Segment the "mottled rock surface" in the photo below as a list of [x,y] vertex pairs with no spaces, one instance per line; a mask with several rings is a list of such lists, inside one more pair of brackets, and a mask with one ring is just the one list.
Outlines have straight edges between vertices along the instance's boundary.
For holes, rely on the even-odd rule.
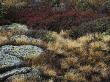
[[16,44],[32,44],[33,41],[36,41],[36,39],[29,37],[25,35],[12,35],[14,36],[10,37],[10,41]]
[[9,54],[10,55],[15,56],[19,58],[24,58],[28,56],[32,56],[31,55],[36,57],[40,55],[43,51],[42,49],[36,46],[28,45],[15,46],[11,45],[4,45],[6,46],[2,46],[1,49],[1,53]]
[[0,30],[7,30],[5,29],[14,30],[14,29],[19,30],[28,31],[28,29],[26,25],[19,24],[15,23],[14,23],[10,25],[8,25],[0,26]]
[[14,76],[12,75],[23,74],[30,72],[31,70],[31,68],[29,67],[20,67],[22,68],[17,68],[10,71],[8,71],[2,74],[0,74],[0,80],[3,81],[9,77]]
[[9,82],[16,81],[14,82],[20,81],[20,82],[24,81],[29,82],[38,82],[36,81],[41,82],[40,71],[39,72],[38,68],[33,68],[30,72],[23,74],[19,74],[12,76],[5,80],[7,81],[4,82]]
[[[30,72],[31,72],[31,70],[32,68],[25,63],[27,62],[23,60],[26,58],[31,57],[31,56],[36,58],[40,56],[40,55],[43,51],[44,50],[36,46],[28,45],[15,46],[11,45],[5,45],[1,47],[0,48],[0,81],[3,81],[9,77],[14,75],[17,74],[17,75],[20,74],[24,74]],[[35,73],[36,75],[36,72]]]

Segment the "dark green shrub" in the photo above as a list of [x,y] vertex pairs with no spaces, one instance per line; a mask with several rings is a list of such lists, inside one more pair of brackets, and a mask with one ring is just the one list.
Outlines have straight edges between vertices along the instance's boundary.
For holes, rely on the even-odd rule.
[[[76,30],[74,30],[71,34],[72,37],[79,37],[88,33],[92,33],[97,32],[101,33],[106,32],[109,28],[110,30],[110,18],[108,17],[103,17],[105,18],[100,18],[93,21],[88,22],[86,23],[87,22],[83,23],[76,28]],[[76,34],[77,34],[77,35],[76,36]]]
[[94,25],[96,26],[93,28],[95,31],[102,32],[103,32],[109,29],[110,29],[110,18],[103,18],[99,19],[93,22],[96,23]]
[[82,31],[82,28],[81,30],[78,26],[77,29],[73,30],[70,34],[70,38],[71,37],[75,39],[83,35],[85,35],[83,34],[86,32]]
[[110,35],[110,29],[107,30],[107,31],[102,34],[106,35]]
[[85,11],[90,10],[94,12],[100,12],[101,13],[102,12],[103,13],[107,11],[108,10],[110,10],[110,0],[72,0],[73,2],[72,3],[73,7],[74,7],[78,10]]
[[89,10],[91,10],[91,6],[90,3],[84,0],[82,0],[78,1],[75,5],[75,8],[78,10],[84,11]]
[[52,33],[48,33],[44,35],[43,36],[42,38],[44,41],[51,42],[55,41],[55,38],[50,34]]
[[110,10],[110,0],[106,0],[108,1],[105,1],[104,6],[103,4],[104,9]]
[[60,5],[60,0],[52,0],[52,7],[58,6],[57,7]]
[[6,12],[5,7],[0,4],[0,19],[3,19],[5,16]]
[[110,27],[110,18],[108,17],[103,17],[105,18],[100,18],[93,21],[87,22],[88,23],[83,23],[78,27],[81,28],[86,32],[92,32],[90,33],[97,32],[103,32],[109,29]]

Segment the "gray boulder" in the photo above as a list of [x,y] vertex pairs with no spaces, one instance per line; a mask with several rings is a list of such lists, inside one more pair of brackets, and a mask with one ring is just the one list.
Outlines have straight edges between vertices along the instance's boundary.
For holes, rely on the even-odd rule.
[[18,24],[19,23],[14,23],[10,25],[8,25],[0,26],[0,30],[6,29],[4,30],[8,29],[13,30],[15,29],[15,30],[28,31],[28,29],[26,25]]
[[23,61],[15,56],[9,55],[10,54],[1,53],[0,51],[0,68],[4,68],[10,66],[12,66],[22,63]]
[[[28,57],[34,57],[36,58],[40,56],[43,51],[44,50],[36,46],[28,45],[16,46],[10,45],[6,45],[1,47],[0,48],[0,81],[3,81],[9,77],[10,77],[16,74],[23,74],[27,73],[31,71],[31,67],[28,65],[27,64],[25,60],[24,59]],[[37,75],[37,70],[35,73],[35,71],[32,73],[30,73],[35,75],[36,73]],[[31,75],[29,75],[31,76],[33,75]]]
[[29,67],[23,67],[21,68],[14,69],[5,73],[1,74],[0,75],[0,81],[3,81],[9,77],[14,76],[12,75],[23,74],[30,72],[31,70],[31,68]]
[[14,36],[10,37],[10,41],[16,44],[32,44],[32,41],[36,41],[36,39],[29,37],[25,35],[12,35]]
[[11,45],[5,45],[4,47],[3,45],[0,49],[1,49],[1,53],[3,53],[13,56],[17,56],[15,57],[23,59],[29,56],[39,57],[38,56],[44,51],[42,49],[36,46],[28,45],[15,46]]
[[30,82],[43,82],[41,81],[42,79],[40,76],[41,74],[39,70],[37,69],[39,68],[33,68],[30,72],[23,74],[17,74],[10,77],[5,80],[5,82],[12,82],[14,79],[15,82],[18,81],[23,82],[21,81]]

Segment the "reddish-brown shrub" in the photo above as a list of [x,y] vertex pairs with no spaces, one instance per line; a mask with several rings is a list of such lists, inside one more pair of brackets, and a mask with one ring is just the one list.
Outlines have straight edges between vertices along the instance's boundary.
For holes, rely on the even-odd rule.
[[10,11],[8,15],[11,17],[9,19],[12,21],[17,22],[24,23],[28,25],[30,26],[28,27],[32,27],[33,25],[42,27],[46,27],[47,30],[47,28],[50,29],[55,30],[56,26],[58,28],[64,27],[62,29],[66,27],[67,28],[68,28],[75,25],[79,25],[80,23],[95,19],[99,17],[101,17],[101,15],[93,12],[79,12],[75,10],[70,9],[66,11],[60,12],[54,12],[50,9],[52,8],[47,7],[49,8],[43,8],[39,10],[38,8],[26,8],[14,10]]

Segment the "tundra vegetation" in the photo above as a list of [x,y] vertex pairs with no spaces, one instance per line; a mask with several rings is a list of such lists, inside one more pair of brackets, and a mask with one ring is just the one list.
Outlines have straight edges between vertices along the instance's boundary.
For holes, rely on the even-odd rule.
[[110,82],[110,0],[55,0],[2,0],[0,7],[0,40],[0,82]]

